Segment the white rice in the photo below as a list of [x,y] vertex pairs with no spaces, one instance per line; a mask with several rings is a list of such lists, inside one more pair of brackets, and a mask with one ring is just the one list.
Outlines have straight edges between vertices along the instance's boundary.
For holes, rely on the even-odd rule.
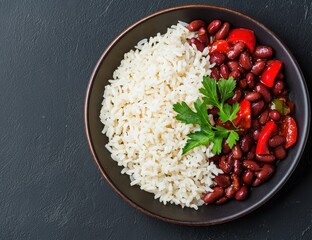
[[162,35],[158,33],[155,37],[141,40],[134,49],[124,55],[120,65],[115,71],[112,79],[105,89],[100,118],[104,125],[103,133],[110,139],[106,147],[111,153],[112,159],[117,161],[118,165],[123,167],[122,173],[129,174],[131,181],[131,185],[139,185],[141,189],[154,194],[156,199],[165,204],[171,203],[196,209],[203,204],[202,198],[205,193],[212,190],[214,176],[223,172],[207,159],[212,156],[211,147],[199,147],[182,156],[182,151],[187,139],[187,134],[200,128],[194,125],[187,125],[175,119],[176,114],[173,110],[173,104],[184,101],[190,106],[200,97],[199,89],[201,85],[202,77],[210,74],[208,47],[201,53],[186,41],[195,35],[187,30],[185,23],[180,22],[168,29],[166,34]]

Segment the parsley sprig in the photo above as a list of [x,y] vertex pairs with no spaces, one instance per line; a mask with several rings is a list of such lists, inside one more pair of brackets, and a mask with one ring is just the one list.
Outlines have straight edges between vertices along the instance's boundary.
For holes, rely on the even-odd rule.
[[[235,126],[233,122],[239,109],[239,105],[236,101],[232,106],[224,102],[230,98],[234,95],[234,90],[236,86],[236,82],[234,80],[232,76],[227,80],[222,78],[218,82],[214,79],[213,79],[208,76],[204,76],[202,84],[203,84],[204,88],[202,88],[198,91],[204,95],[203,100],[206,104],[216,106],[219,110],[219,116],[222,122],[230,121]],[[220,97],[218,95],[219,91]],[[218,88],[218,92],[217,91]]]
[[[198,90],[205,96],[201,99],[197,99],[194,104],[195,111],[193,111],[185,102],[173,104],[173,109],[178,113],[175,119],[187,124],[195,124],[200,125],[201,129],[198,131],[188,134],[189,139],[187,141],[182,151],[183,155],[184,154],[196,147],[203,145],[207,145],[212,142],[214,144],[212,150],[213,153],[218,154],[222,152],[222,142],[225,138],[230,148],[234,146],[239,137],[237,132],[238,130],[233,122],[233,120],[237,117],[237,113],[239,109],[239,104],[237,103],[230,105],[224,102],[234,95],[234,91],[236,83],[231,76],[228,80],[224,79],[217,80],[204,75],[202,83],[204,88]],[[227,129],[221,126],[213,126],[209,121],[207,109],[207,105],[211,105],[217,107],[219,110],[219,118],[224,123],[229,121],[234,125],[234,130]]]

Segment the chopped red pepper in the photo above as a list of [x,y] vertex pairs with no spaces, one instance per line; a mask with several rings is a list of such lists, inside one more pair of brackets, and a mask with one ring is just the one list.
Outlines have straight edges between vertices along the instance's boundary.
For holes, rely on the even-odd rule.
[[232,30],[231,30],[227,39],[228,42],[232,44],[234,44],[240,41],[242,41],[252,54],[254,50],[256,43],[256,39],[253,31],[248,29],[241,28],[237,28]]
[[260,79],[262,83],[269,87],[273,87],[275,79],[280,70],[282,66],[282,62],[278,60],[272,60],[269,62],[268,63],[261,76]]
[[277,126],[275,122],[273,121],[268,121],[265,125],[260,133],[258,141],[256,148],[256,154],[262,155],[265,154],[270,154],[268,146],[268,143],[269,139],[274,131],[277,131]]
[[225,40],[218,40],[212,44],[210,50],[210,54],[217,52],[222,53],[226,53],[228,52],[230,48],[228,42]]
[[247,129],[251,127],[251,105],[249,101],[244,99],[244,100],[240,102],[240,108],[237,114],[237,116],[235,120],[233,121],[235,125],[243,129]]
[[284,136],[286,139],[285,147],[286,149],[293,145],[297,140],[297,126],[295,121],[292,117],[288,116],[285,116],[285,117],[282,121],[280,129],[280,135]]

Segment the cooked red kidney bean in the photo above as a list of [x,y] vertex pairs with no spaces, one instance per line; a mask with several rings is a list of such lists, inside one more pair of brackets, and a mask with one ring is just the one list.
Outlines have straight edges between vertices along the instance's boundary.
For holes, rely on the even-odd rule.
[[260,83],[259,83],[255,86],[255,90],[260,93],[266,103],[268,103],[272,100],[272,96],[269,90],[264,84]]
[[250,150],[250,152],[251,152],[255,153],[256,147],[254,144]]
[[219,80],[220,78],[220,73],[218,69],[216,68],[212,68],[211,71],[211,77],[216,79]]
[[242,89],[245,89],[247,87],[247,83],[246,79],[242,79],[238,82],[238,86]]
[[240,189],[241,185],[241,181],[239,176],[235,174],[232,174],[231,177],[233,181],[233,182],[232,184],[236,191]]
[[275,161],[275,156],[272,154],[263,154],[265,155],[256,154],[256,159],[259,161],[267,163],[271,163]]
[[240,101],[240,99],[241,99],[243,95],[243,91],[241,89],[237,88],[236,88],[234,92],[233,98],[232,96],[231,98],[227,100],[227,103],[231,104],[235,104],[233,103]]
[[225,173],[230,173],[233,169],[234,163],[234,159],[233,161],[232,157],[226,156],[222,156],[219,163],[219,168]]
[[273,49],[271,47],[265,46],[257,46],[255,49],[254,54],[256,57],[261,58],[270,58],[273,54]]
[[230,176],[226,174],[221,174],[217,175],[214,179],[214,180],[217,184],[219,186],[223,188],[230,186],[231,183]]
[[228,201],[228,199],[225,195],[224,197],[222,197],[215,202],[216,205],[220,205]]
[[279,121],[281,116],[280,117],[280,113],[276,110],[272,110],[269,112],[269,116],[272,120],[277,121]]
[[222,145],[222,150],[223,154],[228,154],[231,150],[226,140],[223,140]]
[[257,178],[263,181],[265,181],[271,177],[275,170],[275,167],[273,165],[269,164],[264,164],[260,171],[256,173]]
[[213,156],[214,157],[209,158],[209,162],[210,161],[216,162],[220,160],[221,156],[217,154]]
[[228,187],[227,187],[224,192],[225,192],[225,196],[230,199],[231,198],[233,198],[235,194],[236,190],[237,191],[235,187],[232,185]]
[[239,136],[240,137],[244,136],[246,134],[246,130],[241,130],[237,132]]
[[220,67],[220,73],[221,77],[225,78],[223,79],[228,79],[229,77],[230,72],[228,66],[224,64],[223,63]]
[[243,185],[235,194],[235,199],[240,201],[245,199],[247,197],[248,193],[248,187],[245,185]]
[[213,192],[209,192],[204,196],[203,200],[206,204],[210,204],[215,202],[215,201],[219,199],[224,195],[224,191],[222,187],[214,187],[213,190]]
[[285,143],[285,139],[286,141],[285,137],[277,135],[276,135],[272,137],[271,137],[268,142],[268,145],[273,148],[274,148]]
[[267,109],[265,110],[261,113],[261,114],[259,118],[259,121],[261,125],[265,125],[269,119],[269,110]]
[[209,39],[206,29],[203,27],[201,27],[198,31],[198,40],[207,46],[209,43]]
[[275,110],[271,110],[269,113],[269,117],[273,120],[275,121],[279,121],[281,117],[281,113],[280,115],[279,111]]
[[240,143],[242,151],[246,153],[247,152],[251,149],[253,142],[252,136],[248,134],[244,136],[241,140],[241,145]]
[[263,60],[257,60],[259,61],[255,62],[251,70],[252,73],[256,75],[259,75],[264,69],[266,64],[265,63]]
[[228,66],[231,71],[237,70],[241,73],[244,73],[244,69],[239,65],[238,61],[232,60],[234,61],[228,61],[227,64]]
[[240,71],[241,74],[245,74],[245,70],[239,65],[237,69],[239,71]]
[[219,108],[215,107],[211,108],[213,109],[208,109],[208,114],[211,114],[215,117],[217,117],[219,112]]
[[199,40],[195,38],[191,38],[189,41],[190,46],[191,45],[194,44],[196,46],[197,50],[198,50],[202,52],[205,47],[205,45],[199,41]]
[[257,178],[256,178],[252,184],[253,187],[258,187],[262,182],[262,180],[261,180]]
[[285,158],[287,154],[285,148],[283,146],[279,146],[274,149],[274,154],[276,158],[281,160]]
[[275,96],[281,95],[284,89],[285,85],[283,81],[279,80],[278,81],[277,80],[273,86],[272,91]]
[[231,72],[232,71],[233,71],[239,68],[239,63],[236,61],[228,61],[227,64]]
[[253,119],[252,122],[252,127],[253,129],[257,129],[261,128],[261,125],[258,119]]
[[224,22],[220,29],[220,30],[217,31],[215,35],[215,39],[217,40],[224,39],[227,37],[230,27],[230,24],[228,22]]
[[247,73],[246,76],[246,80],[247,84],[250,89],[253,89],[256,83],[255,79],[255,75],[252,73]]
[[232,185],[226,188],[225,191],[225,196],[228,198],[233,198],[235,194],[240,188],[241,184],[240,186],[240,181],[238,176],[234,175],[232,175],[232,179],[233,181]]
[[281,72],[279,72],[276,77],[275,80],[275,81],[279,81],[284,79],[284,74]]
[[241,72],[237,69],[233,71],[229,74],[229,77],[232,77],[236,80],[238,80],[241,74]]
[[261,101],[256,102],[251,104],[251,111],[253,116],[258,116],[262,111],[265,105],[264,101],[261,100]]
[[289,94],[288,90],[286,89],[285,88],[281,94],[282,97],[287,97]]
[[247,185],[251,185],[254,177],[254,173],[250,170],[246,170],[243,175],[242,178],[243,182]]
[[241,159],[242,157],[242,151],[239,145],[240,144],[235,144],[233,148],[232,149],[232,155],[234,159]]
[[254,159],[255,155],[255,145],[253,145],[250,151],[247,153],[246,158],[247,159]]
[[217,125],[221,122],[220,126],[222,126],[227,129],[233,128],[232,127],[232,123],[229,121],[228,121],[224,123],[223,123],[220,121],[219,121],[216,123]]
[[215,52],[217,53],[214,53],[210,55],[210,60],[209,58],[210,63],[214,63],[218,66],[222,64],[223,63],[225,59],[225,55],[221,53]]
[[194,32],[194,31],[198,31],[201,27],[205,27],[206,25],[206,23],[202,20],[195,20],[193,21],[187,26],[188,30]]
[[228,59],[232,60],[239,56],[240,53],[244,50],[245,46],[246,45],[242,42],[240,42],[236,43],[228,52],[227,55]]
[[236,159],[234,161],[234,171],[233,169],[234,174],[239,175],[242,173],[242,162],[240,160]]
[[247,94],[246,93],[245,99],[249,101],[250,102],[254,102],[260,100],[261,96],[261,94],[257,92],[251,92]]
[[258,141],[261,130],[260,129],[256,129],[253,133],[253,137],[254,141],[258,142],[256,141]]
[[207,29],[209,33],[210,34],[214,34],[218,31],[220,30],[222,23],[220,20],[216,19],[211,22],[210,23],[207,28]]
[[290,115],[294,114],[295,108],[295,106],[293,102],[292,101],[288,101],[287,104],[290,110],[289,116]]
[[255,171],[259,171],[261,169],[259,164],[256,162],[252,160],[244,160],[243,163],[244,168],[245,168],[254,172]]
[[250,54],[248,52],[244,52],[240,54],[239,61],[240,64],[244,69],[249,70],[252,68],[252,62]]

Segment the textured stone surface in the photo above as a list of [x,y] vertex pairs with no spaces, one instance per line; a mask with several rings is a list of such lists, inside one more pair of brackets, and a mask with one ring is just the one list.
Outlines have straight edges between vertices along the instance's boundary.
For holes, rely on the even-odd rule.
[[[311,192],[312,176],[312,164],[308,154],[312,142],[310,138],[303,158],[295,173],[286,186],[275,198],[255,212],[238,220],[222,225],[203,228],[194,228],[172,225],[147,217],[131,207],[115,194],[101,176],[88,149],[83,126],[83,107],[85,90],[89,76],[99,56],[114,37],[130,24],[151,13],[164,8],[190,3],[185,0],[163,1],[127,0],[111,1],[103,0],[81,1],[70,0],[66,1],[10,1],[0,0],[0,9],[0,137],[0,239],[197,239],[312,239],[312,196]],[[196,2],[225,6],[244,13],[262,22],[275,32],[290,48],[299,62],[308,83],[311,93],[312,23],[312,1],[245,1],[215,0]]]

